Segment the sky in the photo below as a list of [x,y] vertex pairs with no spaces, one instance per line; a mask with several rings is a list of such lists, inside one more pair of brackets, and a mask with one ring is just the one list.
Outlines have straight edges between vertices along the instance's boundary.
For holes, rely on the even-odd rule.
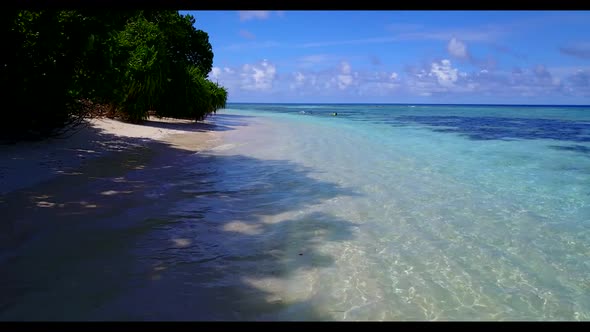
[[300,103],[389,103],[574,104],[590,105],[590,11],[313,11],[180,11],[195,16],[195,27],[208,33],[214,54],[214,64],[208,78],[228,89],[228,102]]

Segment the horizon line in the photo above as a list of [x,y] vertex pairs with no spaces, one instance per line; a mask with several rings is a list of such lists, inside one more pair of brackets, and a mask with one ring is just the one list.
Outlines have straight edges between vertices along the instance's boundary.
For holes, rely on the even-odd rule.
[[334,102],[227,102],[227,104],[253,104],[276,105],[346,105],[407,105],[412,106],[416,105],[431,106],[479,106],[526,106],[549,107],[559,106],[576,107],[590,107],[590,104],[498,104],[476,103],[356,103],[352,102],[348,103]]

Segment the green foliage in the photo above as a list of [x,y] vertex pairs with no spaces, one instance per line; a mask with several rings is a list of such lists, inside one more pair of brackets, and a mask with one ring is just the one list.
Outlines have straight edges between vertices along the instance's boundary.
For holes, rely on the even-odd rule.
[[156,109],[156,115],[162,117],[169,117],[195,120],[199,121],[204,119],[209,114],[214,113],[217,109],[224,108],[227,97],[227,91],[222,87],[206,79],[197,67],[193,66],[186,68],[179,68],[177,72],[172,76],[176,78],[170,79],[166,86],[160,103]]
[[2,32],[4,44],[1,78],[2,90],[5,96],[4,104],[11,107],[2,114],[11,121],[3,121],[0,130],[1,137],[20,137],[46,135],[53,128],[66,125],[71,116],[75,114],[73,106],[74,100],[69,92],[75,70],[75,60],[78,50],[76,36],[69,36],[64,33],[75,23],[60,18],[55,12],[47,11],[34,12],[22,11],[3,15],[8,16]]
[[79,100],[86,99],[103,104],[109,104],[129,121],[138,122],[146,118],[150,109],[160,116],[200,120],[225,105],[228,91],[206,79],[206,74],[212,69],[213,53],[206,32],[194,28],[195,19],[190,15],[184,16],[174,11],[75,11],[71,10],[15,11],[0,12],[0,35],[6,45],[0,57],[0,83],[7,98],[4,105],[12,105],[3,115],[10,115],[12,121],[3,121],[0,127],[0,137],[22,138],[47,135],[84,116]]
[[121,63],[126,78],[121,86],[124,93],[122,97],[122,110],[129,121],[138,122],[146,118],[148,110],[154,110],[157,116],[201,120],[224,105],[227,97],[227,91],[205,79],[205,74],[211,70],[213,53],[206,33],[193,27],[194,19],[190,16],[184,16],[172,11],[147,11],[139,14],[136,19],[130,22],[119,35],[119,49],[128,57]]
[[153,107],[159,97],[162,86],[162,78],[166,68],[166,51],[162,36],[157,24],[147,21],[142,15],[128,24],[123,31],[119,34],[117,39],[121,52],[127,55],[127,60],[120,64],[124,70],[124,74],[122,78],[122,106],[128,120],[138,122],[146,118],[148,110]]

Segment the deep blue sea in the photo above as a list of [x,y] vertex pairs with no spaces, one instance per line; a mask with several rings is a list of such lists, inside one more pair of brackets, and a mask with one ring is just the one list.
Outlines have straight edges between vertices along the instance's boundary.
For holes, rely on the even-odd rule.
[[[118,182],[93,184],[96,191],[128,190],[145,196],[118,196],[129,209],[105,212],[94,222],[78,218],[64,219],[62,228],[18,250],[11,262],[1,264],[4,300],[0,300],[0,319],[167,320],[474,320],[590,320],[590,107],[568,106],[229,104],[210,118],[219,134],[210,150],[161,157],[156,166],[131,170]],[[120,189],[124,181],[135,185],[130,189]]]

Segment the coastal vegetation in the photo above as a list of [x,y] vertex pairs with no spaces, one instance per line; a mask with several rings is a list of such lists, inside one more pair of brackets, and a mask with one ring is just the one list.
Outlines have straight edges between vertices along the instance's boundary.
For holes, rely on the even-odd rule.
[[0,122],[0,139],[23,139],[38,138],[61,133],[97,111],[135,123],[141,122],[151,114],[161,117],[202,120],[208,115],[225,106],[227,90],[206,78],[213,64],[213,51],[206,32],[196,29],[194,17],[169,10],[102,11],[90,10],[8,10],[0,14],[0,32],[4,42],[0,65],[0,77],[4,99],[4,121]]

